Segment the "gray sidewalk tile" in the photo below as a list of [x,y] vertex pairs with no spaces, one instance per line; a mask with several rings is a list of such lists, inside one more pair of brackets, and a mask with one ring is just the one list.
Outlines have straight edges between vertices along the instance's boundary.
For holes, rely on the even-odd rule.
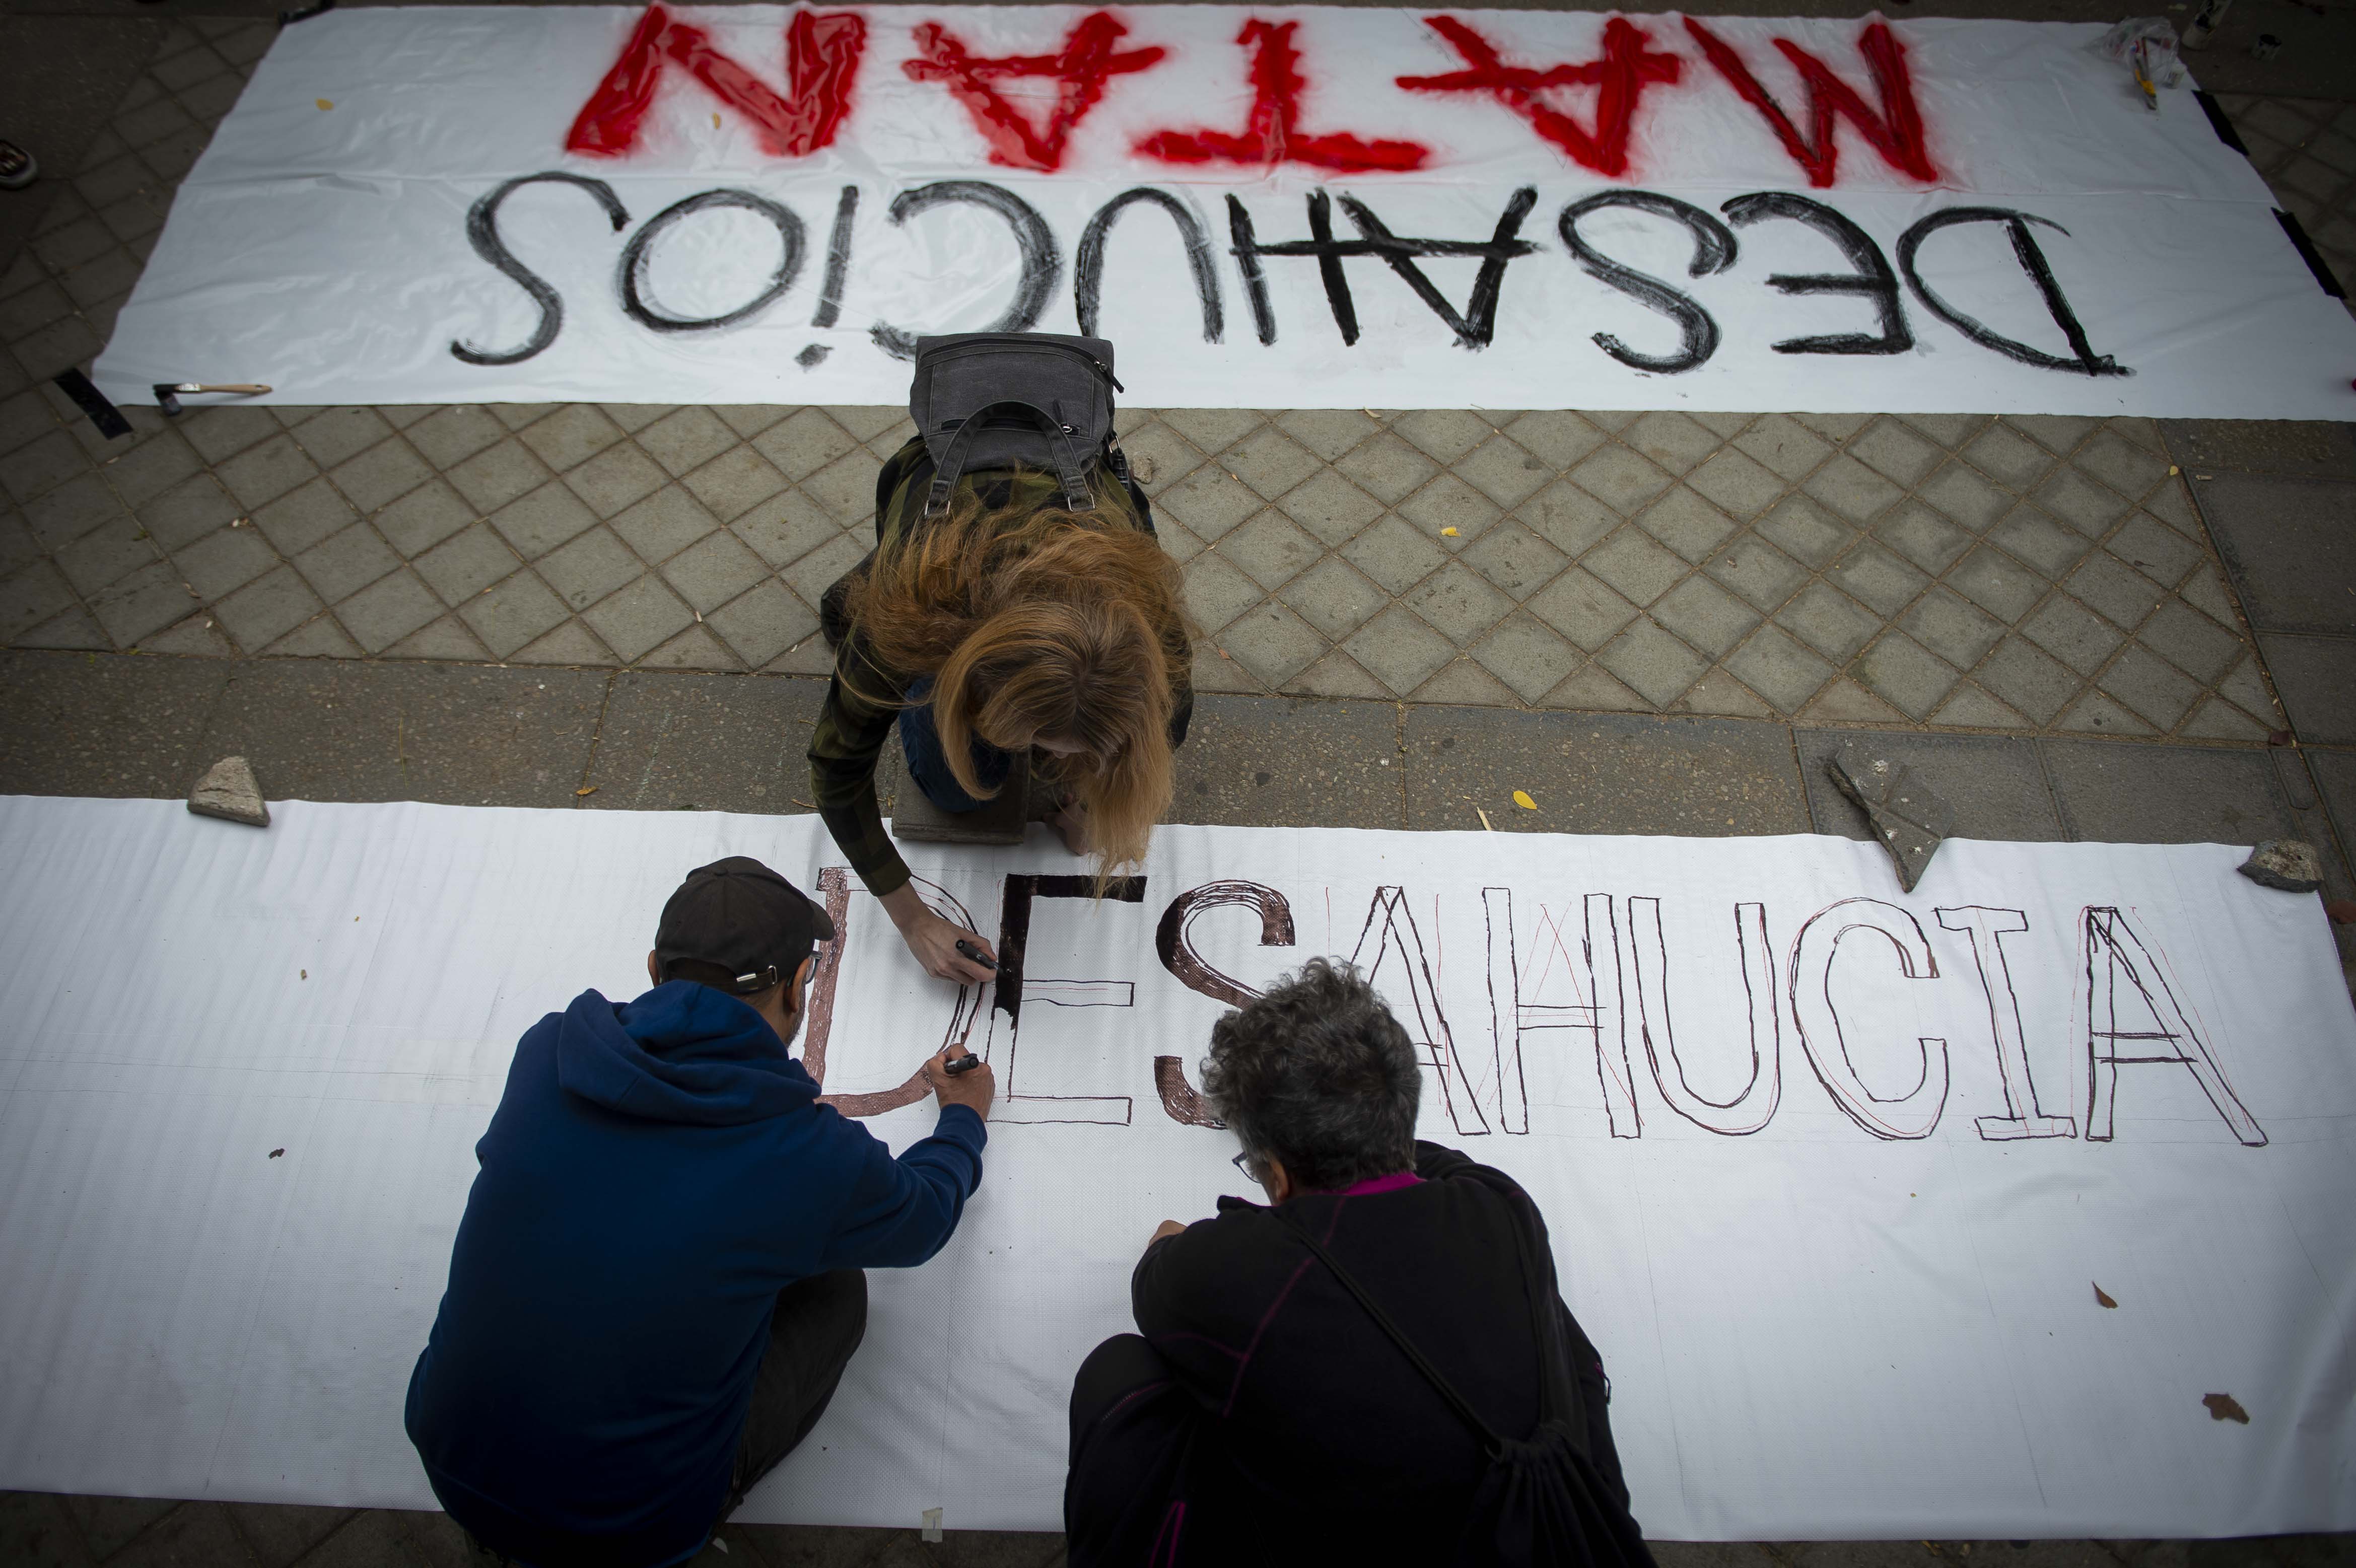
[[2220,470],[2356,480],[2356,426],[2336,421],[2161,421],[2160,427],[2168,448],[2197,482]]
[[2356,483],[2222,474],[2212,479],[2195,478],[2194,489],[2251,624],[2260,630],[2356,635]]
[[327,479],[318,477],[251,513],[251,520],[283,558],[292,558],[356,522],[359,515]]
[[[296,556],[292,563],[326,603],[336,604],[397,569],[401,560],[366,524],[355,524]],[[425,561],[420,560],[420,571],[425,571]]]
[[606,704],[594,763],[583,784],[597,792],[580,800],[590,809],[669,810],[681,808],[795,816],[813,808],[796,803],[809,800],[807,741],[824,699],[825,682],[802,678],[630,671],[617,676]]
[[[416,571],[446,606],[457,607],[513,572],[521,562],[505,541],[486,524],[476,524],[415,559]],[[332,603],[341,596],[322,591]],[[357,535],[364,530],[353,529],[347,532]]]
[[2299,739],[2316,744],[2356,744],[2356,638],[2262,635],[2259,640],[2266,666]]
[[1385,683],[1391,692],[1402,696],[1413,691],[1452,657],[1457,651],[1448,640],[1402,608],[1393,606],[1367,623],[1340,645],[1358,665]]
[[252,759],[267,795],[322,800],[423,800],[456,804],[558,807],[570,805],[586,766],[609,676],[606,672],[426,664],[367,665],[321,660],[262,660],[241,665],[207,728],[198,753],[207,758],[241,752]]
[[36,651],[0,652],[0,793],[177,799],[215,758],[201,755],[200,742],[209,713],[230,680],[230,667],[216,661],[162,657],[136,659]]
[[1218,646],[1254,675],[1263,686],[1274,690],[1284,688],[1294,677],[1326,653],[1326,645],[1312,627],[1281,603],[1262,601],[1220,632]]
[[1909,765],[1926,786],[1946,801],[1953,813],[1952,837],[2001,841],[2055,841],[2068,836],[2034,742],[2029,740],[1928,734],[1915,735],[1802,729],[1794,731],[1794,741],[1816,830],[1862,840],[1873,838],[1863,812],[1833,783],[1824,765],[1845,741],[1855,739],[1882,755]]
[[1640,616],[1597,656],[1597,662],[1656,708],[1666,708],[1708,669],[1708,661],[1649,617]]
[[[640,656],[680,633],[695,621],[693,612],[656,577],[649,573],[583,613],[582,618],[625,662],[636,662]],[[562,604],[548,595],[556,611],[547,624],[562,619]],[[547,614],[544,608],[533,615],[534,620]]]
[[437,480],[418,488],[378,513],[373,521],[379,532],[400,552],[412,559],[466,527],[479,517],[477,509],[446,483]]
[[2356,752],[2302,748],[2345,854],[2356,859]]
[[[1715,836],[1810,832],[1804,795],[1793,759],[1791,734],[1783,725],[1734,720],[1433,709],[1407,709],[1404,725],[1408,827],[1482,830],[1476,805],[1497,831]],[[1538,803],[1536,812],[1518,808],[1511,797],[1518,788]]]
[[819,629],[819,616],[784,586],[773,581],[764,582],[708,615],[707,620],[716,634],[751,667],[759,669],[816,635]]
[[[402,570],[385,577],[335,606],[337,618],[365,651],[379,655],[443,614],[445,607],[413,572]],[[470,601],[469,609],[479,612],[479,607],[490,601]],[[240,641],[250,649],[256,645],[241,636]]]
[[1187,742],[1176,755],[1175,794],[1168,820],[1178,823],[1269,826],[1402,827],[1406,774],[1395,741],[1399,709],[1391,703],[1205,694],[1198,697]]
[[2271,837],[2297,835],[2298,827],[2265,751],[2141,745],[2108,741],[2047,739],[2038,742],[2071,839],[2089,841],[2169,843],[2199,841],[2244,846]]

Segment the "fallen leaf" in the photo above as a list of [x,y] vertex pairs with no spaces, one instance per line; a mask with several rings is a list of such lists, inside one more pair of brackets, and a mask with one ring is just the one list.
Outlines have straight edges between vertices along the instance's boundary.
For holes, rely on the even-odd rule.
[[319,98],[315,100],[317,109],[323,112],[331,111],[334,107],[334,101],[326,98]]
[[1515,804],[1522,808],[1533,810],[1537,809],[1536,801],[1525,791],[1515,790],[1512,796]]
[[2171,464],[2168,470],[2169,476],[2176,476],[2181,474],[2181,470],[2179,465]]
[[307,969],[298,971],[301,979],[307,980]]
[[2093,1285],[2094,1296],[2098,1305],[2105,1308],[2116,1308],[2118,1303],[2112,1297],[2096,1283]]
[[[719,129],[722,125],[722,120],[720,115],[715,112],[712,115],[713,129]],[[2171,473],[2176,472],[2172,468]]]
[[2201,1402],[2215,1421],[2233,1421],[2244,1424],[2250,1424],[2251,1417],[2233,1396],[2223,1393],[2210,1393],[2203,1396]]
[[267,1157],[273,1159],[283,1157],[285,1153],[284,1147],[271,1150]]
[[1440,532],[1443,537],[1459,537],[1460,531],[1455,526],[1443,527]]
[[596,792],[602,786],[591,785],[576,789],[575,794],[576,797],[584,797]]

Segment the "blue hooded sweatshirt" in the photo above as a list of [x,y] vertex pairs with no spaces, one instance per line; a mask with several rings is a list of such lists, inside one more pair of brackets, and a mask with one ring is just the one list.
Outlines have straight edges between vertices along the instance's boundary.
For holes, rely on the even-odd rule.
[[408,1392],[404,1423],[444,1508],[488,1548],[525,1563],[651,1568],[691,1556],[718,1521],[777,1292],[801,1278],[844,1267],[917,1265],[946,1243],[980,1176],[984,1123],[969,1107],[945,1106],[934,1134],[897,1158],[862,1125],[815,1102],[820,1091],[762,1017],[734,996],[676,980],[618,1006],[591,989],[521,1038],[499,1105],[477,1148],[479,1168],[455,1243],[446,1291]]

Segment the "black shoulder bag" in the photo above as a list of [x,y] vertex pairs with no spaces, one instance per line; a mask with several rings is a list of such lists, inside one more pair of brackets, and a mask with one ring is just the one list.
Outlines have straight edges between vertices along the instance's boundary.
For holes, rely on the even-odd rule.
[[918,338],[909,411],[937,470],[923,510],[927,517],[943,513],[964,470],[1027,465],[1055,472],[1066,509],[1086,511],[1092,502],[1087,469],[1102,452],[1125,485],[1126,464],[1112,439],[1115,390],[1112,345],[1102,339],[1033,333],[978,333]]
[[1270,1210],[1322,1263],[1483,1445],[1488,1466],[1475,1491],[1452,1561],[1453,1568],[1515,1568],[1542,1564],[1651,1568],[1654,1563],[1634,1520],[1596,1467],[1577,1428],[1577,1395],[1561,1340],[1551,1255],[1539,1244],[1535,1260],[1526,1220],[1517,1208],[1515,1234],[1525,1278],[1530,1285],[1532,1328],[1540,1359],[1540,1420],[1530,1436],[1512,1439],[1495,1432],[1306,1227],[1281,1210]]

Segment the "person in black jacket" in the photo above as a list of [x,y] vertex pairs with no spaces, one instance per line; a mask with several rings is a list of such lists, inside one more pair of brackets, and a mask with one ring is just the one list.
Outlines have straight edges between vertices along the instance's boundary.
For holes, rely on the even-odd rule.
[[[1542,1219],[1511,1179],[1414,1136],[1422,1079],[1418,1050],[1355,969],[1319,959],[1215,1026],[1203,1070],[1205,1097],[1243,1145],[1236,1163],[1266,1190],[1270,1207],[1222,1197],[1215,1219],[1162,1225],[1133,1273],[1136,1333],[1112,1337],[1087,1357],[1075,1380],[1065,1513],[1072,1565],[1109,1564],[1646,1561],[1610,1432],[1601,1361],[1558,1296]],[[1536,1528],[1542,1551],[1493,1550],[1517,1528],[1494,1470],[1504,1449],[1542,1470],[1540,1513],[1567,1488],[1579,1494]],[[1563,1453],[1540,1452],[1551,1419]]]

